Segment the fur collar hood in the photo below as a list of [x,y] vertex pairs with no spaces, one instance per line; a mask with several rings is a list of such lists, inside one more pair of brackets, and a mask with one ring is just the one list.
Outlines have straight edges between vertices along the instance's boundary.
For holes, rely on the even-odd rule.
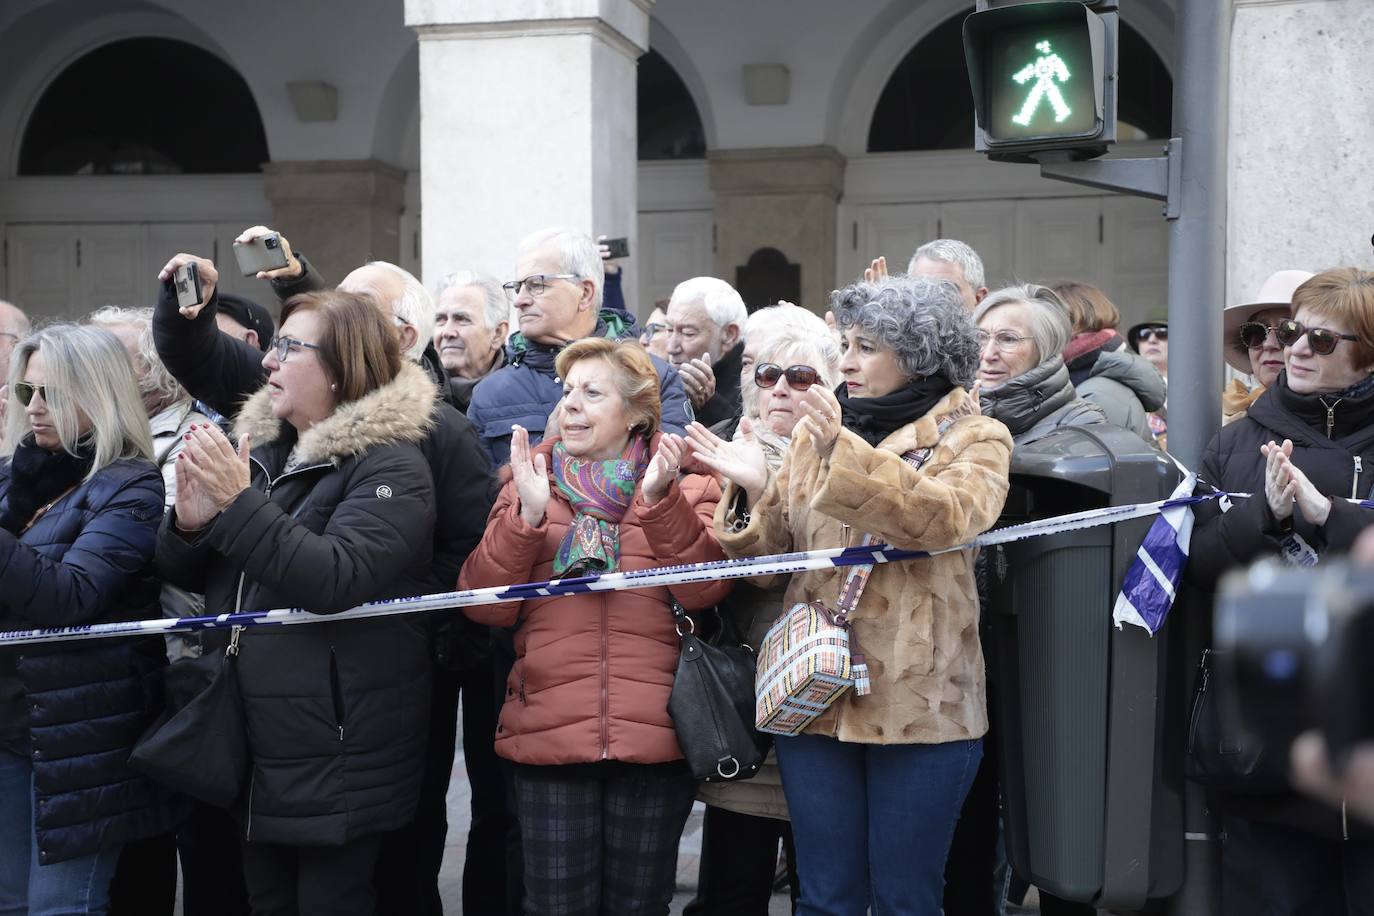
[[[433,410],[438,394],[435,384],[418,365],[407,360],[392,381],[352,402],[340,404],[333,413],[301,435],[297,444],[298,459],[303,463],[334,462],[360,455],[375,447],[401,442],[416,443],[424,439],[434,424]],[[267,385],[245,402],[234,423],[234,438],[248,434],[254,449],[269,445],[290,434],[289,425],[272,414]]]

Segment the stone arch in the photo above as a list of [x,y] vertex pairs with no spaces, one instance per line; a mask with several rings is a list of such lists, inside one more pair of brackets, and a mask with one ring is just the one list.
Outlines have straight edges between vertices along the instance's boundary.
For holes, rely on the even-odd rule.
[[684,85],[694,105],[699,119],[707,150],[716,148],[717,135],[715,122],[705,81],[689,56],[673,34],[656,18],[650,18],[650,48],[663,59]]

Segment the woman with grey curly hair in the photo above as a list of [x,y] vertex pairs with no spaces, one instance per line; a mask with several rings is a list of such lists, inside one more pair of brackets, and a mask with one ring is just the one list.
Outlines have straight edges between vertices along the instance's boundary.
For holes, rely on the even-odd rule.
[[[752,556],[851,545],[862,532],[865,541],[934,552],[964,544],[996,522],[1007,492],[1011,439],[1001,422],[982,416],[969,392],[978,364],[978,337],[955,286],[948,281],[893,277],[852,285],[832,295],[832,307],[842,334],[837,394],[813,384],[800,398],[801,415],[780,469],[771,470],[757,444],[714,441],[693,426],[693,448],[702,463],[730,481],[714,518],[718,539],[728,556]],[[935,915],[941,913],[945,863],[955,822],[980,760],[987,718],[976,592],[970,555],[959,550],[904,563],[876,564],[850,614],[850,652],[864,657],[871,680],[864,693],[844,692],[795,736],[776,738],[776,750],[793,827],[801,892],[797,913],[897,912]],[[835,608],[842,589],[852,589],[844,569],[794,574],[781,609],[816,602]]]
[[973,313],[980,339],[979,395],[982,414],[1001,420],[1009,429],[1017,446],[1032,442],[1061,427],[1108,423],[1106,415],[1100,407],[1077,394],[1061,354],[1073,335],[1067,306],[1051,288],[1036,284],[1004,287],[988,295]]

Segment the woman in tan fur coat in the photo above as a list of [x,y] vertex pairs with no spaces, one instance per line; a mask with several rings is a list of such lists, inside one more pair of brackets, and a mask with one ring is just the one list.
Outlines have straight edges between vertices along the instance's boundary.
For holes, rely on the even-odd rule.
[[[694,450],[702,462],[731,481],[716,513],[717,534],[727,555],[747,556],[857,544],[864,533],[903,549],[936,550],[964,543],[996,522],[1007,491],[1011,438],[1001,422],[980,416],[968,391],[979,362],[978,336],[950,282],[896,276],[876,283],[859,283],[833,294],[832,306],[842,333],[839,396],[815,385],[801,399],[805,415],[776,474],[747,441],[722,442],[700,426],[692,427]],[[776,747],[794,830],[801,887],[798,914],[941,913],[944,863],[960,807],[979,763],[987,720],[972,553],[964,551],[915,561],[876,565],[852,618],[852,639],[867,660],[873,691],[861,697],[847,692],[799,736],[777,738]],[[799,602],[837,603],[843,569],[794,574],[779,612]],[[919,469],[908,460],[924,453]]]

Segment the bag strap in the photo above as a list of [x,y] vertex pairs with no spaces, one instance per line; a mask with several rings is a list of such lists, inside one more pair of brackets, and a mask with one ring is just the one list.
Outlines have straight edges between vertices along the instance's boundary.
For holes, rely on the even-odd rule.
[[19,532],[17,535],[21,537],[35,525],[61,500],[71,493],[77,488],[78,484],[74,484],[45,505],[39,508]]
[[[850,566],[841,587],[840,596],[835,615],[836,623],[846,627],[849,616],[856,608],[873,570],[873,563]],[[909,450],[901,458],[918,471],[928,462],[934,451],[934,445]],[[968,405],[943,416],[937,426],[937,442],[954,422],[974,412]],[[860,546],[867,547],[879,542],[872,534],[865,534]]]

